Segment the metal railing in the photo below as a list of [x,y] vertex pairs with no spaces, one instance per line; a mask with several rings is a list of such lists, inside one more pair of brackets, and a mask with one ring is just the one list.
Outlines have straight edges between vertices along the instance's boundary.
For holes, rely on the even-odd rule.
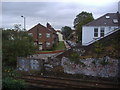
[[83,43],[85,44],[82,46],[86,46],[91,44],[94,43],[94,42],[99,40],[115,32],[119,30],[120,30],[120,28],[116,28],[118,29],[115,29],[105,34],[104,33],[104,37],[99,37],[95,39],[94,39],[91,41],[87,43]]

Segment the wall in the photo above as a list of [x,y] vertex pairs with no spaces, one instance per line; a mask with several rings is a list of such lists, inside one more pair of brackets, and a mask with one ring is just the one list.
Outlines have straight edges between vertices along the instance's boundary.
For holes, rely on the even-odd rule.
[[[89,45],[89,42],[95,39],[94,34],[94,28],[98,28],[98,37],[97,38],[101,37],[100,36],[100,28],[102,27],[90,26],[83,26],[82,29],[82,45],[86,46]],[[105,26],[107,27],[102,26],[105,28],[105,34],[108,34],[106,33],[110,32],[115,29],[119,27],[115,26]],[[106,36],[107,35],[105,35],[105,36]]]
[[63,39],[63,35],[59,32],[57,32],[59,40],[60,41],[65,41]]
[[[56,43],[56,41],[57,35],[55,34],[51,31],[45,27],[40,24],[37,25],[29,30],[28,33],[32,33],[33,38],[36,44],[37,44],[37,41],[40,43],[41,43],[43,44],[38,46],[42,47],[43,50],[50,49],[54,46],[52,45]],[[50,35],[50,37],[48,38],[46,37],[46,33],[49,33]],[[46,42],[49,42],[50,44],[48,47],[46,44]],[[42,35],[40,38],[38,34],[41,33]],[[37,40],[37,39],[38,39],[39,40]],[[54,43],[53,44],[53,42],[54,42]]]
[[22,71],[28,72],[33,71],[40,71],[42,67],[43,61],[39,59],[27,58],[18,58],[17,61],[17,70]]
[[[100,58],[97,60],[93,58],[81,59],[80,61],[84,63],[86,65],[84,66],[80,64],[73,64],[75,63],[71,62],[70,61],[68,58],[64,57],[63,57],[61,61],[61,64],[64,69],[64,72],[70,74],[81,74],[91,76],[106,77],[114,77],[118,76],[118,61],[117,59],[113,59],[109,57],[106,57],[105,60],[109,63],[105,65],[104,65],[100,63],[103,59],[104,58]],[[96,60],[96,62],[95,62],[96,64],[92,63]]]

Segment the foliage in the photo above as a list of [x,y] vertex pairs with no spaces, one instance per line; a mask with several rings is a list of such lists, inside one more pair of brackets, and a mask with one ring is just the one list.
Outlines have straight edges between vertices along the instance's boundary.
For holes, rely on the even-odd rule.
[[64,50],[65,48],[64,42],[63,41],[59,41],[58,46],[57,44],[54,48],[53,46],[53,50]]
[[10,29],[6,30],[2,30],[2,42],[3,46],[2,44],[3,62],[4,62],[8,65],[14,65],[12,66],[16,65],[16,63],[17,57],[26,56],[30,55],[34,53],[35,48],[32,37],[27,34],[27,32],[23,31],[13,30]]
[[113,42],[114,46],[113,47],[115,50],[115,55],[118,59],[120,56],[120,29],[118,33],[114,38],[115,38]]
[[[26,85],[24,81],[22,80],[15,80],[14,78],[21,76],[19,72],[18,74],[15,69],[12,67],[7,66],[3,66],[2,71],[2,79],[3,77],[2,82],[3,90],[21,90],[26,87]],[[4,64],[3,63],[3,65],[4,65]]]
[[68,39],[69,35],[72,33],[72,29],[70,27],[67,26],[63,27],[62,27],[61,31],[62,29],[62,33],[64,37],[64,39]]
[[[16,71],[13,67],[3,66],[2,71],[2,76],[5,77],[17,77],[21,76],[21,74],[17,72]],[[5,65],[4,63],[3,65]]]
[[97,55],[97,57],[99,57],[101,53],[102,54],[104,52],[104,48],[102,44],[103,43],[96,42],[98,43],[95,43],[94,47],[95,45],[95,52]]
[[79,64],[80,60],[79,62],[80,57],[78,53],[74,52],[72,54],[71,53],[69,57],[70,61],[71,61],[77,64]]
[[76,31],[77,37],[78,35],[78,40],[82,40],[82,26],[92,21],[93,19],[94,21],[94,19],[92,15],[92,13],[87,12],[83,11],[82,12],[78,14],[74,20],[74,27]]
[[16,80],[12,78],[8,77],[4,78],[3,77],[2,84],[3,90],[23,90],[25,88],[25,84],[23,80]]

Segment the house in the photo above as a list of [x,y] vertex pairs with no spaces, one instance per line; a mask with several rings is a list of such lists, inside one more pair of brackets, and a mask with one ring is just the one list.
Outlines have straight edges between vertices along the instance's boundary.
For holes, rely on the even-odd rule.
[[118,12],[116,13],[108,13],[95,20],[94,20],[91,22],[87,24],[82,27],[82,44],[83,46],[87,46],[95,42],[96,41],[101,39],[117,31],[120,27],[120,13]]
[[62,32],[59,30],[57,30],[57,33],[59,41],[64,41]]
[[53,29],[50,24],[47,23],[47,27],[44,26],[39,23],[39,24],[36,25],[28,31],[28,34],[33,36],[34,42],[34,44],[38,46],[39,50],[47,50],[52,48],[58,41],[58,37],[55,30],[54,31],[54,27]]

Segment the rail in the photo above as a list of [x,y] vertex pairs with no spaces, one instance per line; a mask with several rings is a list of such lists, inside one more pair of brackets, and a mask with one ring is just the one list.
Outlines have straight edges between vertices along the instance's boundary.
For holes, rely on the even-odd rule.
[[28,84],[29,82],[31,86],[32,83],[33,87],[35,84],[37,87],[41,87],[42,84],[43,86],[43,88],[47,86],[53,87],[57,87],[70,88],[119,88],[120,87],[119,83],[109,82],[94,81],[90,80],[92,81],[84,80],[77,80],[73,79],[59,78],[47,77],[43,77],[29,76],[25,76],[23,77],[18,79],[22,79],[25,80]]

